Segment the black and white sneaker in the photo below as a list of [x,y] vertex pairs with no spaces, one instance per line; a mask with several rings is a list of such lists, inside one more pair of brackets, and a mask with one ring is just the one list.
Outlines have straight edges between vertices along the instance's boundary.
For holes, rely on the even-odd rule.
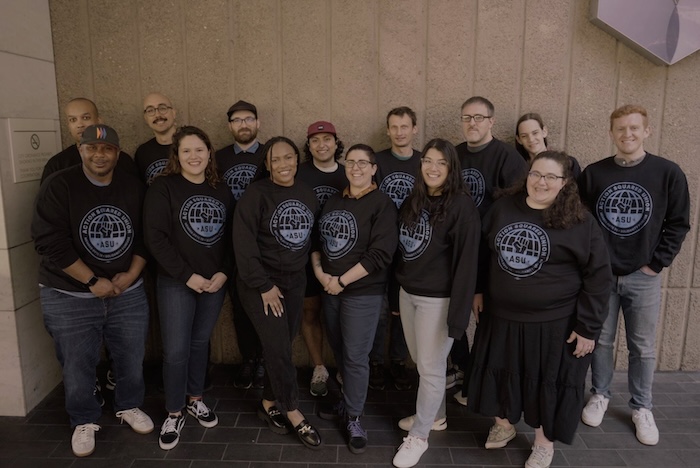
[[106,387],[109,390],[114,391],[116,386],[116,379],[111,369],[110,368],[107,372],[106,377],[107,382]]
[[179,441],[181,431],[184,425],[186,416],[184,413],[180,415],[169,415],[164,422],[161,428],[159,439],[159,447],[164,450],[169,450],[175,447]]
[[95,398],[102,408],[105,404],[105,400],[102,394],[99,379],[96,379],[95,386],[93,392],[93,394]]
[[187,405],[187,410],[189,414],[196,418],[203,427],[211,428],[218,424],[218,418],[214,412],[210,410],[202,400],[191,400]]

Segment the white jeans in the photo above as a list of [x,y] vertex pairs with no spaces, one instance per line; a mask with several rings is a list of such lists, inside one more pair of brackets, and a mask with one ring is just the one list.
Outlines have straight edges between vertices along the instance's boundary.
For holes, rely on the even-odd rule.
[[446,360],[455,339],[448,337],[447,313],[448,315],[449,298],[434,298],[409,294],[401,287],[399,296],[400,314],[407,346],[411,356],[416,364],[419,375],[419,384],[416,403],[416,418],[409,434],[426,440],[435,419],[445,417],[446,413],[445,395],[446,373]]

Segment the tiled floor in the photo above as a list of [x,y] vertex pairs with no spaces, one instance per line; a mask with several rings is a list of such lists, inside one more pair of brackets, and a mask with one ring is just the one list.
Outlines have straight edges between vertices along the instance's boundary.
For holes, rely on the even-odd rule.
[[[396,426],[399,418],[411,414],[416,392],[370,391],[362,423],[368,430],[370,445],[365,454],[353,455],[346,447],[342,434],[334,424],[313,415],[324,400],[313,399],[308,392],[309,369],[301,369],[299,375],[302,411],[322,430],[325,446],[319,451],[306,450],[293,435],[282,436],[271,433],[255,415],[254,404],[260,396],[259,391],[239,390],[232,386],[233,366],[215,366],[212,376],[214,386],[204,398],[217,412],[220,422],[216,428],[204,429],[189,417],[179,446],[168,452],[162,451],[157,444],[158,430],[148,435],[138,435],[124,425],[120,426],[107,405],[99,423],[103,428],[97,435],[97,448],[92,456],[81,459],[74,458],[70,448],[71,431],[63,405],[63,395],[61,385],[36,409],[24,418],[0,417],[0,467],[108,467],[174,467],[181,468],[226,467],[359,467],[390,466],[394,451],[405,434]],[[625,373],[615,374],[615,394],[603,424],[597,429],[581,424],[573,446],[557,445],[553,466],[607,466],[700,467],[700,372],[690,373],[657,373],[654,391],[655,406],[654,411],[661,434],[661,441],[656,447],[646,447],[636,441],[627,404]],[[483,448],[490,420],[469,413],[450,398],[448,402],[448,431],[430,434],[430,448],[423,457],[421,466],[523,466],[533,439],[533,431],[522,423],[518,423],[519,434],[505,449],[487,450]],[[151,414],[158,428],[164,418],[163,397],[149,381],[144,410]]]

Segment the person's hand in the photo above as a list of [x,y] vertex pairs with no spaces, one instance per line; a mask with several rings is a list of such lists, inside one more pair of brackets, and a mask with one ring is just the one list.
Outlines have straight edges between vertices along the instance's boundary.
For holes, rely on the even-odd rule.
[[474,295],[472,307],[472,312],[474,316],[475,321],[478,325],[479,321],[479,316],[483,309],[483,294],[479,293]]
[[275,317],[280,317],[283,315],[284,311],[283,305],[281,299],[285,298],[277,286],[273,286],[273,288],[266,292],[261,294],[264,310],[265,315],[268,315],[269,311],[271,311]]
[[134,282],[137,279],[138,275],[135,276],[127,271],[118,273],[111,279],[112,284],[119,290],[119,294],[127,290]]
[[595,341],[581,336],[574,331],[572,331],[566,343],[571,343],[576,339],[576,347],[573,353],[577,358],[585,357],[585,355],[593,353],[595,346]]
[[344,288],[339,284],[339,277],[331,277],[331,279],[328,283],[324,288],[324,289],[328,294],[333,295],[337,295],[342,292]]
[[217,272],[209,279],[210,283],[208,287],[204,289],[204,292],[211,293],[215,293],[221,289],[225,283],[227,279],[227,275],[221,272]]
[[645,265],[640,268],[640,271],[646,275],[651,276],[653,277],[658,275],[658,273],[652,270],[648,265]]
[[106,278],[100,277],[97,282],[93,286],[89,287],[90,291],[98,298],[105,298],[112,297],[116,296],[122,292],[122,290],[116,287],[110,280]]
[[320,270],[314,272],[317,279],[324,289],[325,290],[327,286],[330,282],[332,278],[331,274],[326,273],[322,270],[318,269]]
[[198,293],[203,293],[210,285],[212,281],[208,280],[200,275],[195,273],[193,273],[187,281],[186,285],[193,290]]

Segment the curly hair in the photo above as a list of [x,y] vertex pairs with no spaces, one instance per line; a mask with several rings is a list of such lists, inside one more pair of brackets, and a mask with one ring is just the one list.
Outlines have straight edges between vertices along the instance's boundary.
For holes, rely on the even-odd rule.
[[173,142],[170,147],[170,152],[168,161],[161,175],[178,174],[182,174],[182,167],[179,161],[179,149],[182,139],[188,136],[194,136],[200,139],[206,146],[209,152],[209,157],[207,166],[205,170],[205,179],[210,186],[215,188],[220,179],[219,177],[215,157],[214,159],[215,150],[207,134],[202,130],[197,127],[191,126],[183,126],[177,130],[173,136]]
[[[578,188],[571,169],[570,158],[566,153],[558,151],[551,151],[547,150],[535,156],[530,164],[530,168],[538,161],[542,159],[547,159],[556,162],[562,169],[565,184],[560,191],[551,205],[542,211],[545,227],[555,229],[567,229],[577,224],[582,223],[585,219],[586,209],[580,199]],[[521,182],[506,190],[502,191],[499,195],[508,195],[523,194],[527,195],[527,182],[528,178],[527,174]]]
[[[341,157],[345,148],[343,143],[335,134],[334,136],[337,147],[334,156],[335,161],[338,161]],[[305,157],[304,161],[313,161],[313,156],[310,150],[309,141],[308,137],[304,146],[304,153]]]
[[277,144],[283,142],[291,146],[296,156],[297,162],[297,168],[300,163],[300,153],[298,148],[292,140],[283,136],[276,136],[269,139],[262,148],[263,159],[258,166],[256,173],[252,182],[270,178],[271,174],[265,164],[273,147]]
[[441,153],[447,163],[448,173],[445,181],[441,189],[441,195],[436,204],[431,202],[428,196],[428,190],[424,180],[422,168],[418,172],[415,184],[412,191],[402,205],[399,214],[399,222],[410,228],[418,222],[424,210],[428,211],[430,224],[433,226],[443,221],[455,197],[459,194],[467,194],[468,190],[461,176],[461,168],[456,149],[449,141],[440,138],[436,138],[429,141],[421,151],[424,158],[428,150],[434,149]]

